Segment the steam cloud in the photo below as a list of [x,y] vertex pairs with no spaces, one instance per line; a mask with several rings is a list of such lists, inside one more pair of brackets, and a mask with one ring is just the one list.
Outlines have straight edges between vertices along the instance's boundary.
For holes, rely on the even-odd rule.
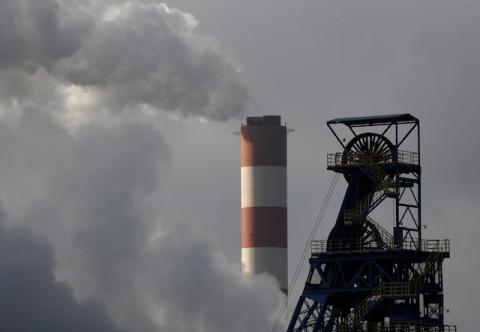
[[[73,98],[83,98],[83,103],[78,112],[88,109],[118,111],[140,107],[174,112],[184,116],[195,116],[218,120],[224,120],[241,114],[248,100],[248,94],[237,73],[238,68],[224,53],[216,39],[196,33],[197,22],[193,16],[162,4],[135,1],[119,2],[103,6],[94,2],[83,6],[74,2],[51,0],[4,0],[0,5],[0,21],[2,25],[0,43],[0,69],[28,71],[32,76],[46,72],[51,80],[61,91],[66,103]],[[69,104],[69,112],[75,111],[75,105]]]
[[[270,328],[276,305],[281,297],[274,282],[267,276],[247,280],[218,253],[210,243],[195,236],[184,226],[174,226],[163,220],[154,203],[169,168],[172,151],[157,128],[143,117],[160,111],[221,121],[241,115],[248,101],[248,94],[238,75],[237,68],[214,39],[196,32],[197,22],[193,16],[162,4],[145,1],[85,2],[46,0],[5,0],[0,3],[0,153],[9,158],[0,158],[0,193],[7,216],[0,231],[3,255],[12,255],[11,264],[3,265],[0,292],[8,290],[17,301],[0,302],[4,312],[10,312],[7,331],[33,331],[20,310],[32,315],[31,325],[43,316],[45,325],[37,324],[35,331],[75,331],[74,327],[84,331],[226,331],[258,331]],[[23,231],[9,230],[21,226]]]
[[0,308],[3,313],[0,322],[0,329],[4,331],[21,331],[25,332],[48,331],[68,331],[81,332],[85,331],[100,332],[121,332],[111,321],[102,306],[92,302],[79,303],[75,300],[69,287],[64,284],[56,282],[52,273],[53,263],[50,248],[43,243],[32,237],[30,233],[24,230],[7,231],[4,227],[3,215],[0,227],[0,258],[2,262],[0,269],[1,280],[0,287]]

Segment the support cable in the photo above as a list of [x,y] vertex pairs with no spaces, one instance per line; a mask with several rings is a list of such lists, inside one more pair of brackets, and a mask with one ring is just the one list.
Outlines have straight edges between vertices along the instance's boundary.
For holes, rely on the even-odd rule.
[[319,212],[317,216],[316,221],[312,230],[309,236],[304,249],[293,276],[292,280],[289,285],[288,290],[287,296],[285,296],[279,308],[274,322],[272,327],[271,332],[275,332],[280,322],[282,316],[285,310],[288,303],[288,299],[293,291],[294,287],[302,269],[305,261],[307,257],[311,242],[315,236],[321,222],[323,218],[327,207],[332,196],[337,183],[339,177],[339,173],[335,173]]

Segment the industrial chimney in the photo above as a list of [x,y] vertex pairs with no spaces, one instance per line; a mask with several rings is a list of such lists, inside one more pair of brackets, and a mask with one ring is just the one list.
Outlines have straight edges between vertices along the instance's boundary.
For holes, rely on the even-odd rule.
[[278,281],[282,290],[287,293],[288,284],[287,235],[287,127],[281,124],[281,117],[270,115],[261,117],[248,117],[246,125],[241,125],[241,197],[242,219],[241,246],[242,272],[247,273],[259,274],[265,272],[275,277]]

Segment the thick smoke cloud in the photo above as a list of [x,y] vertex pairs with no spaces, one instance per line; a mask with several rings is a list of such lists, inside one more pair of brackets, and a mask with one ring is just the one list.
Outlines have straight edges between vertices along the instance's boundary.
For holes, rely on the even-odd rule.
[[234,66],[221,54],[215,41],[195,34],[197,23],[193,17],[163,5],[143,5],[129,4],[110,8],[95,28],[95,33],[91,34],[73,57],[61,61],[55,69],[55,73],[61,76],[67,81],[77,85],[96,88],[98,95],[98,103],[102,106],[120,110],[126,107],[146,104],[159,109],[177,111],[185,115],[200,115],[219,120],[223,120],[241,113],[245,105],[247,94],[237,77]]
[[[163,303],[164,323],[162,331],[199,331],[267,331],[271,329],[276,307],[282,296],[278,292],[277,284],[265,276],[256,280],[243,279],[238,272],[238,267],[229,266],[214,250],[209,244],[179,230],[175,230],[171,233],[162,237],[150,248],[149,257],[152,261],[147,267],[154,270],[149,273],[163,281],[160,285],[157,280],[150,280],[157,286],[151,285],[154,291],[152,295],[158,303]],[[164,303],[162,299],[171,299]]]
[[[0,197],[9,216],[5,223],[10,230],[22,227],[28,231],[0,231],[4,255],[18,254],[1,268],[0,291],[9,289],[7,299],[14,298],[2,312],[10,312],[7,331],[31,331],[22,310],[44,316],[33,317],[31,323],[43,317],[45,326],[37,324],[35,331],[127,331],[131,332],[184,331],[259,331],[269,329],[281,296],[275,281],[267,276],[250,279],[240,276],[238,267],[230,265],[207,240],[199,238],[184,224],[176,226],[165,220],[157,207],[163,181],[171,165],[172,150],[153,121],[158,111],[221,121],[240,115],[246,106],[248,94],[238,75],[237,68],[214,38],[197,33],[197,22],[193,16],[162,4],[150,2],[101,1],[7,0],[0,3],[0,20],[3,24],[0,39],[0,153],[9,158],[0,158]],[[46,307],[36,297],[52,300]]]
[[[282,298],[275,282],[267,276],[250,280],[239,275],[238,268],[227,263],[206,240],[197,237],[184,225],[174,225],[158,219],[160,212],[155,210],[155,200],[163,178],[169,167],[171,151],[158,131],[152,125],[136,121],[126,121],[113,127],[85,126],[73,135],[57,124],[50,113],[37,109],[26,110],[15,125],[0,121],[0,151],[11,151],[10,158],[0,160],[0,181],[6,206],[14,217],[9,226],[23,225],[51,243],[58,263],[56,270],[59,278],[72,286],[78,299],[93,298],[103,304],[115,323],[127,331],[224,331],[227,325],[230,331],[260,331],[270,328],[276,305]],[[17,296],[29,298],[28,289],[22,291],[17,287]],[[50,272],[53,268],[51,264],[46,267]]]
[[[0,5],[0,21],[2,25],[2,34],[0,40],[0,69],[18,72],[27,71],[33,79],[36,75],[47,74],[59,93],[59,103],[67,104],[69,112],[86,112],[91,109],[118,112],[134,109],[163,110],[182,115],[221,120],[241,115],[248,100],[248,93],[238,74],[238,66],[229,58],[215,39],[197,32],[198,23],[194,17],[164,4],[132,1],[118,1],[101,5],[90,2],[79,4],[67,1],[47,0],[5,0]],[[81,105],[69,103],[72,99],[82,99]]]
[[42,242],[36,239],[26,230],[7,231],[4,226],[3,214],[0,221],[0,258],[2,262],[0,266],[0,308],[2,315],[0,322],[1,331],[18,332],[55,332],[68,331],[81,332],[85,331],[100,332],[121,332],[114,325],[101,305],[87,301],[80,303],[75,299],[70,288],[66,284],[57,282],[52,272],[54,265],[51,249]]
[[62,58],[72,56],[80,46],[83,37],[86,32],[88,25],[66,11],[61,7],[60,3],[55,0],[25,1],[4,0],[0,4],[0,69],[19,67],[28,70],[34,70],[40,66],[49,68],[58,60]]

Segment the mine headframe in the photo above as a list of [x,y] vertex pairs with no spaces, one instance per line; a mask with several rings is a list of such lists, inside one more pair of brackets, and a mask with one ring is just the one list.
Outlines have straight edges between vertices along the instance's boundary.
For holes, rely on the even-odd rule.
[[[327,154],[327,168],[344,176],[348,184],[346,192],[335,224],[326,240],[314,240],[311,244],[310,268],[303,292],[298,301],[287,331],[456,331],[456,327],[444,325],[442,263],[450,254],[450,240],[426,240],[422,238],[420,131],[419,120],[410,114],[341,118],[328,121],[327,125],[343,148],[342,152]],[[372,215],[384,202],[393,200],[393,230],[389,231],[384,222],[376,222]]]

